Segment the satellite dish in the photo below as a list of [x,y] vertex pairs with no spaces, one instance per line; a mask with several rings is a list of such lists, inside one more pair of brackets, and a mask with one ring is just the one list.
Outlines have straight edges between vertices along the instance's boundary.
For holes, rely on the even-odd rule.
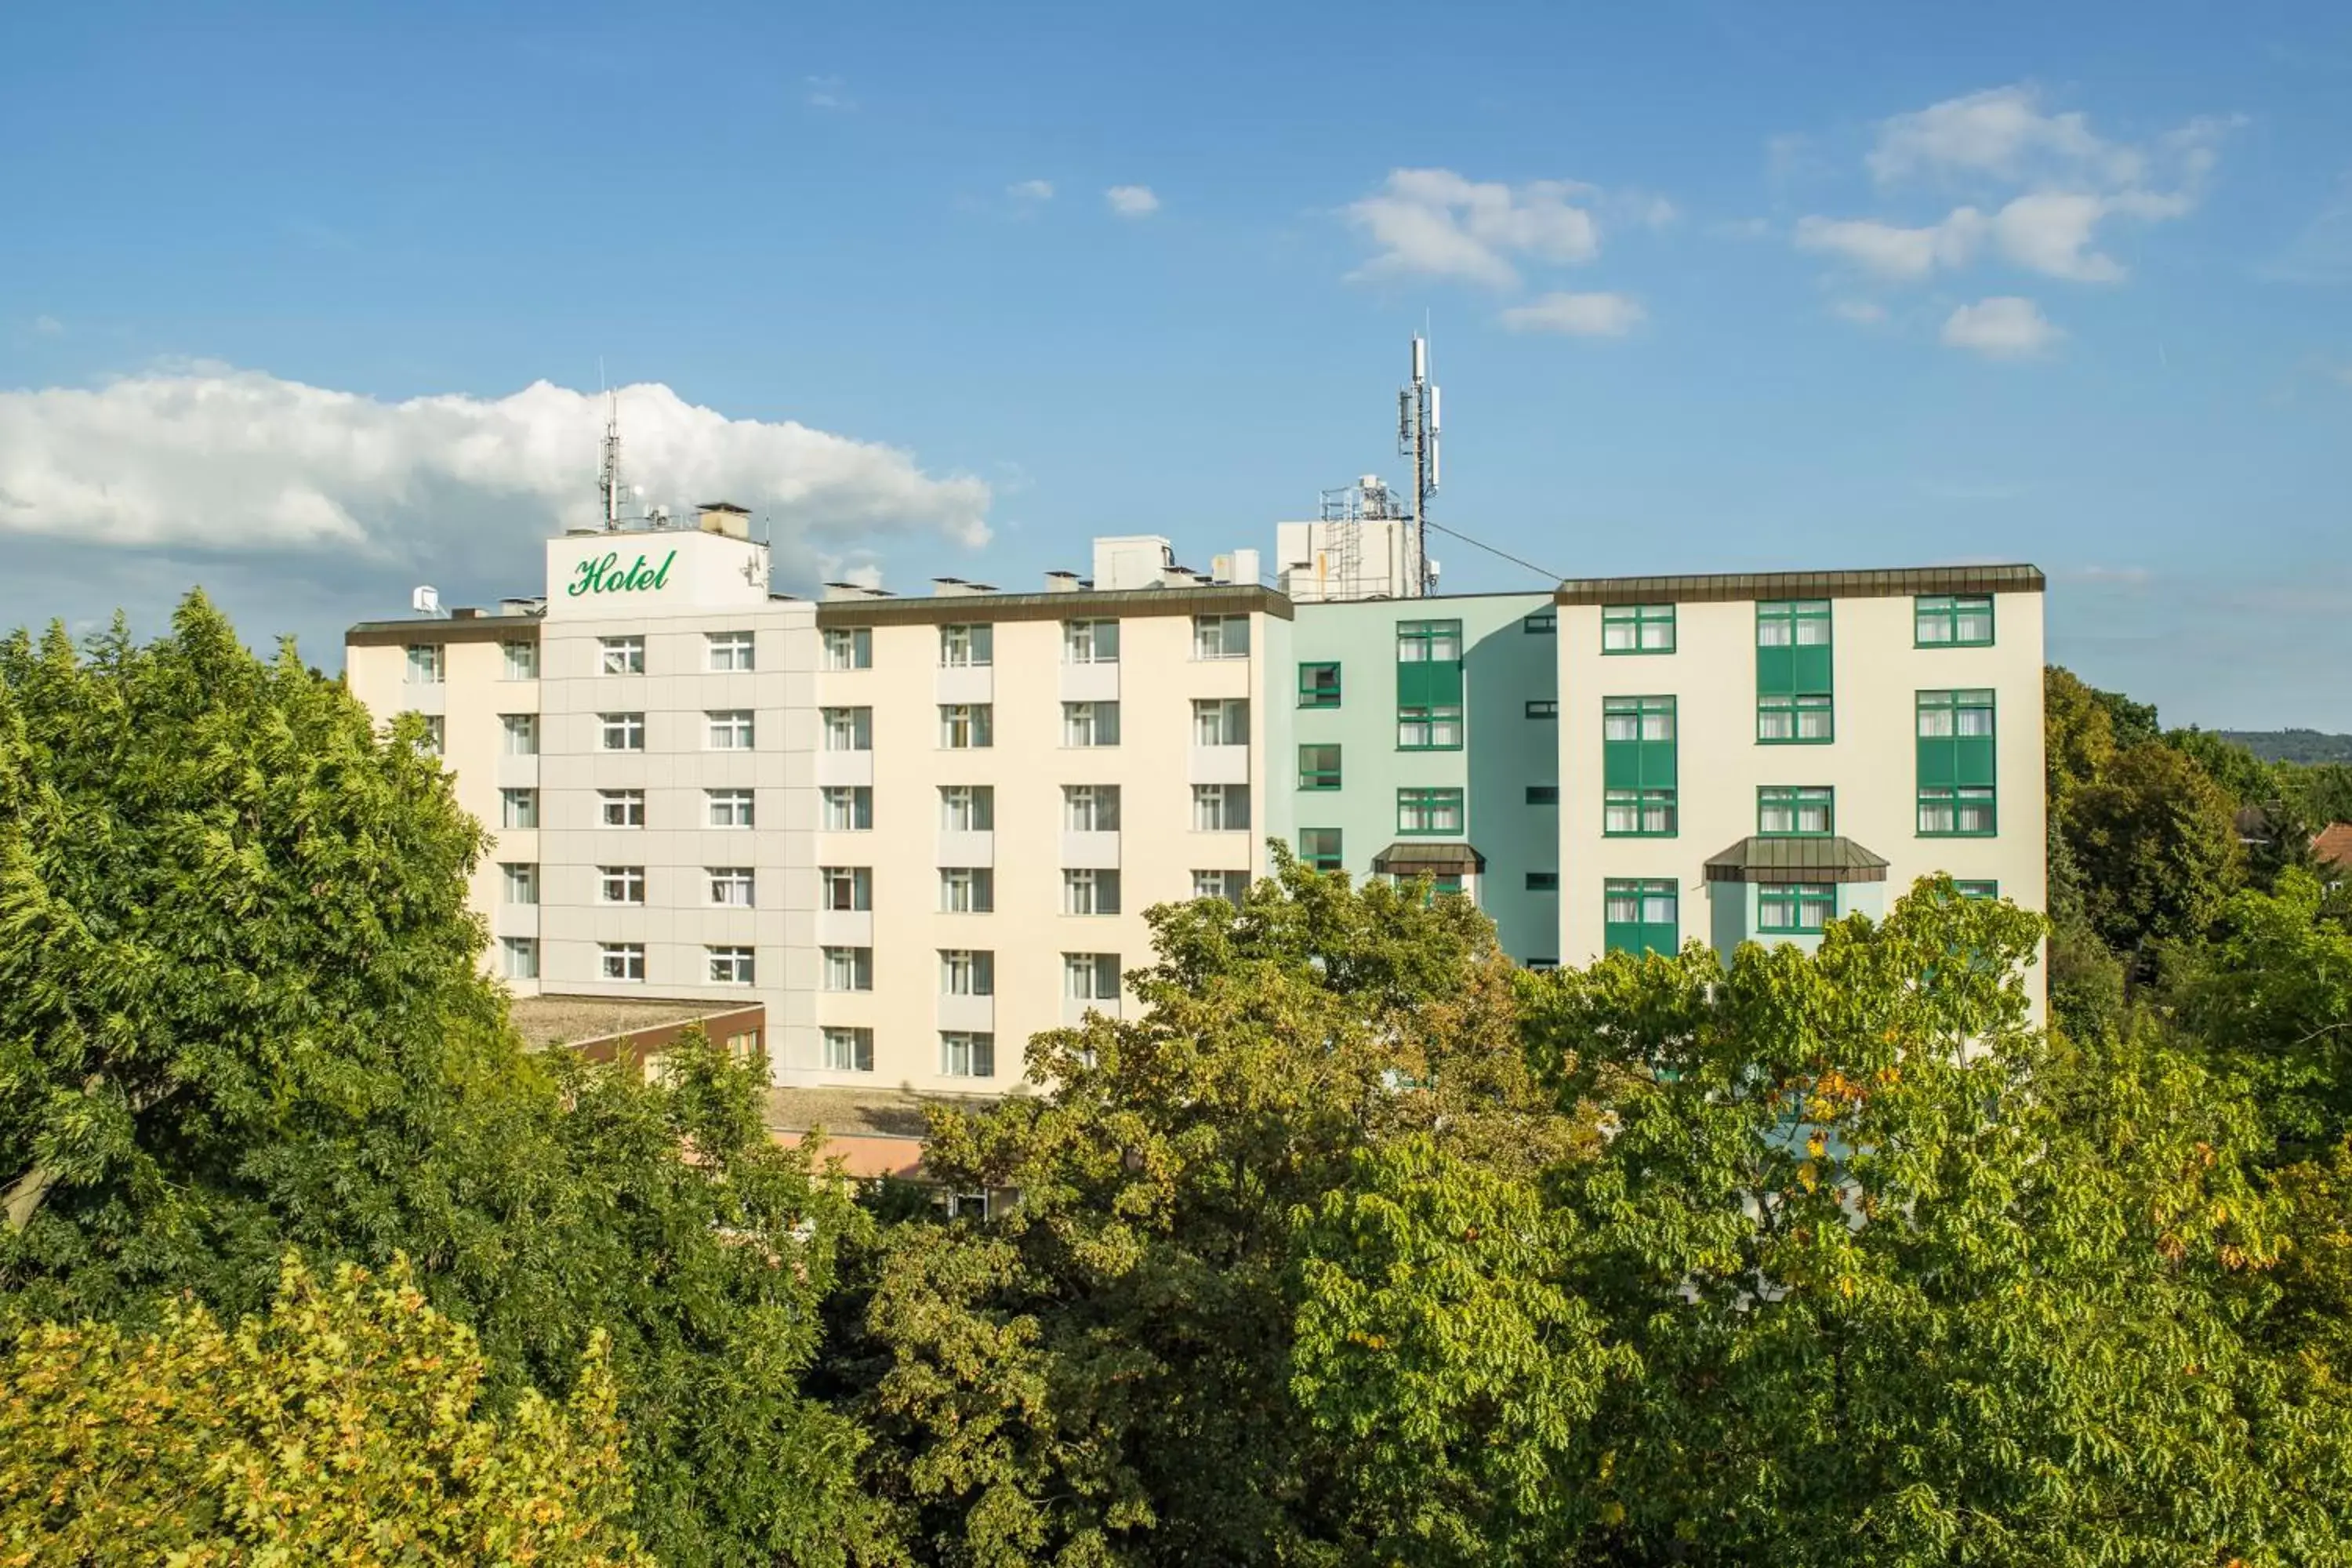
[[442,612],[436,588],[429,585],[420,585],[414,589],[412,595],[412,610],[417,614],[439,616]]

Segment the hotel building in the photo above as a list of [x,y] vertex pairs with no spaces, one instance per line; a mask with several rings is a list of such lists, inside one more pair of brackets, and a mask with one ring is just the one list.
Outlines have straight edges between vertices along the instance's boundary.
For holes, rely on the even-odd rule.
[[373,713],[422,712],[468,808],[495,837],[472,892],[493,933],[489,961],[517,994],[764,1005],[763,1055],[779,1085],[997,1093],[1017,1085],[1033,1033],[1134,1005],[1119,977],[1151,960],[1144,910],[1169,900],[1239,896],[1280,838],[1307,862],[1363,876],[1424,877],[1487,910],[1510,957],[1537,966],[1698,940],[1812,942],[1828,918],[1882,910],[1916,875],[1947,870],[1967,889],[2042,908],[2042,576],[2030,566],[1573,581],[1538,594],[1412,596],[1342,538],[1335,573],[1333,523],[1282,524],[1274,589],[1248,550],[1192,573],[1156,535],[1096,540],[1090,578],[1055,573],[1034,593],[942,577],[921,597],[834,584],[819,603],[770,593],[767,555],[739,509],[714,505],[687,528],[572,533],[547,542],[545,596],[352,628],[346,679]]

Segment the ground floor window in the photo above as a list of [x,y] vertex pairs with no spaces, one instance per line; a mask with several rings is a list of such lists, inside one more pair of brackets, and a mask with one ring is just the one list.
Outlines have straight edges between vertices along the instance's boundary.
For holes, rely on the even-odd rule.
[[1637,955],[1653,952],[1673,954],[1679,947],[1678,889],[1672,880],[1612,879],[1604,882],[1604,943],[1607,951],[1629,952]]
[[1820,932],[1836,915],[1836,889],[1834,884],[1770,884],[1759,889],[1759,932],[1768,934],[1808,934]]

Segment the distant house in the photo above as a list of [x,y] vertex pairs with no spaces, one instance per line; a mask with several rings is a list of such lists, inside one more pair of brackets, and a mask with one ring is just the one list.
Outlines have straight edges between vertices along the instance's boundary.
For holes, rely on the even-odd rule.
[[2316,835],[2312,845],[2313,856],[2319,862],[2322,873],[2332,884],[2352,878],[2352,823],[2337,822],[2332,824]]

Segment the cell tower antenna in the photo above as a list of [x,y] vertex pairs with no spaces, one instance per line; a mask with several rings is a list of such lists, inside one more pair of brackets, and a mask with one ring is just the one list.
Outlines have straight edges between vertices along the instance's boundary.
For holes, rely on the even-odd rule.
[[1439,391],[1429,380],[1428,338],[1419,333],[1412,338],[1411,383],[1399,393],[1399,454],[1412,458],[1411,511],[1403,542],[1402,593],[1412,596],[1424,596],[1433,591],[1425,547],[1425,525],[1430,500],[1439,486]]
[[621,444],[617,411],[617,391],[607,391],[608,416],[603,445],[599,485],[604,530],[608,532],[620,531],[624,493],[621,465]]

